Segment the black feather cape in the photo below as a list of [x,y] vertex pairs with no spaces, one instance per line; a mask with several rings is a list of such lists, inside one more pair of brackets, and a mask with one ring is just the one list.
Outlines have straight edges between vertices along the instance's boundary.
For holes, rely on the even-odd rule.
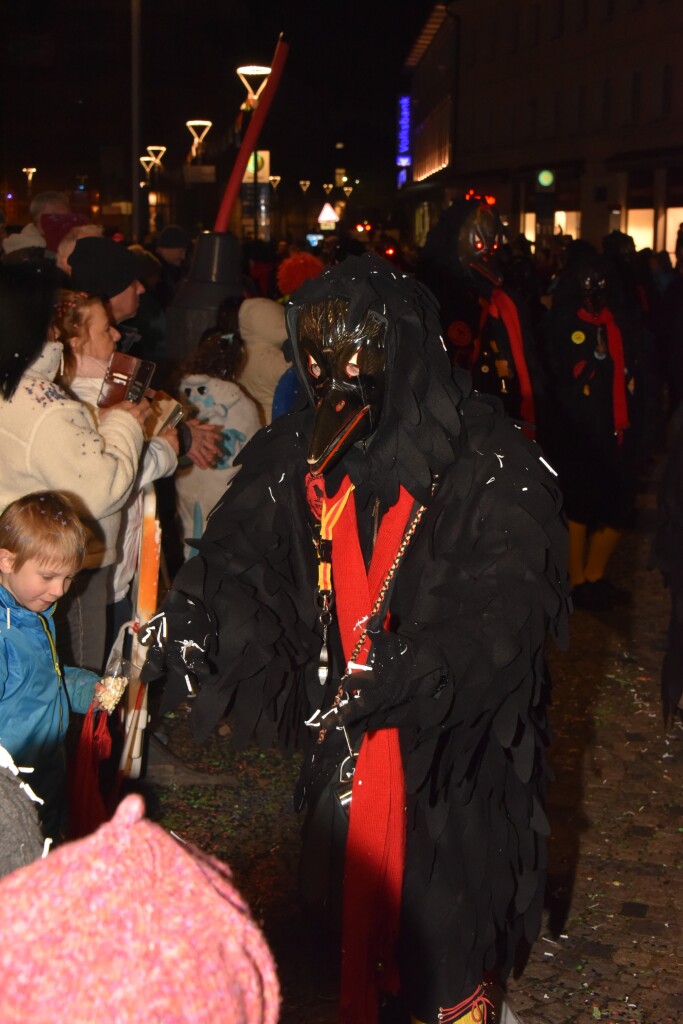
[[[413,1014],[429,1020],[438,1005],[451,1005],[471,993],[487,971],[509,974],[519,940],[534,941],[541,922],[547,825],[542,805],[545,771],[547,680],[544,649],[548,628],[560,643],[566,643],[566,540],[559,489],[540,451],[502,411],[496,400],[472,394],[468,375],[452,370],[440,339],[436,306],[430,292],[376,257],[349,258],[296,293],[295,304],[348,294],[352,319],[372,306],[389,317],[388,385],[379,428],[364,455],[355,450],[326,482],[331,493],[346,470],[361,493],[372,492],[387,508],[403,485],[428,508],[399,570],[389,606],[396,631],[440,663],[445,681],[437,697],[428,695],[375,714],[369,727],[399,726],[409,807],[403,914],[405,952],[402,977]],[[313,600],[317,566],[305,493],[306,457],[313,412],[308,411],[281,418],[255,436],[242,453],[240,472],[211,515],[197,555],[179,573],[165,603],[167,644],[150,652],[146,676],[166,671],[164,709],[187,697],[186,674],[194,664],[201,686],[192,710],[196,736],[205,737],[228,707],[237,743],[251,740],[288,749],[310,745],[315,737],[303,722],[321,702],[316,660],[322,642]],[[187,656],[189,639],[206,652],[194,660]]]

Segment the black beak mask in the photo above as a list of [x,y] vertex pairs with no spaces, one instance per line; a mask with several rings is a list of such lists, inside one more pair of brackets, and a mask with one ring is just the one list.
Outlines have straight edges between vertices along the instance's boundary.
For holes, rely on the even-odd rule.
[[457,254],[465,273],[476,283],[481,277],[491,285],[498,286],[502,283],[504,275],[501,257],[501,225],[497,212],[487,204],[482,202],[472,206],[460,228],[457,243]]
[[597,315],[607,306],[607,284],[605,274],[600,272],[598,268],[587,268],[580,278],[581,296],[581,303],[583,308],[593,315]]
[[347,323],[349,301],[342,299],[327,299],[320,302],[293,308],[289,312],[289,329],[300,373],[307,386],[316,410],[307,461],[313,473],[325,473],[356,442],[369,439],[377,427],[381,413],[385,390],[387,321],[383,316],[371,310],[367,311],[356,325]]

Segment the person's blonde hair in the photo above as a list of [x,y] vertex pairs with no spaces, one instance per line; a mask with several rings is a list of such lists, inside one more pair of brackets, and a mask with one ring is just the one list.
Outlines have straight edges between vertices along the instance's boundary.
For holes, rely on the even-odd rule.
[[98,306],[104,306],[102,299],[96,296],[90,296],[84,292],[63,289],[59,292],[51,325],[51,338],[63,345],[63,368],[60,373],[60,381],[66,388],[70,385],[75,375],[76,367],[76,356],[69,342],[73,338],[83,339],[88,330],[88,318],[93,309]]
[[12,502],[0,516],[0,549],[5,549],[15,556],[13,571],[18,571],[29,559],[36,559],[40,565],[55,565],[73,567],[76,572],[82,565],[86,550],[86,531],[70,499],[61,492],[43,491],[32,493]]

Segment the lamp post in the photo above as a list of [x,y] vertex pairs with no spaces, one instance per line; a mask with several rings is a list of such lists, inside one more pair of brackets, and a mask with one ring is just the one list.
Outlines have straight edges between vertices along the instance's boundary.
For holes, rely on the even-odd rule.
[[212,126],[212,122],[207,120],[195,119],[186,122],[186,126],[192,135],[193,141],[191,150],[188,158],[190,162],[196,158],[201,164],[201,160],[203,149],[203,143],[208,133]]
[[147,147],[147,152],[152,159],[154,168],[162,168],[162,160],[166,150],[166,146],[156,145],[151,145]]
[[139,158],[140,163],[143,167],[145,172],[146,180],[147,185],[149,185],[150,177],[150,171],[154,161],[153,157],[148,155],[144,155]]
[[160,179],[159,173],[163,168],[162,160],[167,148],[161,145],[151,145],[147,147],[147,152],[152,161],[150,168],[152,184],[157,190],[148,192],[149,215],[149,229],[151,233],[155,233],[159,229],[158,216],[162,198],[159,187]]
[[22,167],[22,173],[26,174],[27,178],[27,196],[30,197],[32,190],[32,181],[37,169],[36,167]]
[[[271,67],[253,64],[236,67],[236,72],[247,92],[247,98],[240,109],[252,112],[257,109],[260,96],[266,85],[271,72]],[[260,201],[258,185],[258,170],[259,154],[257,150],[248,157],[247,169],[253,170],[253,207],[254,239],[258,241],[259,233],[259,213]],[[255,79],[258,83],[256,89],[249,79]]]
[[262,99],[250,120],[235,161],[216,218],[214,230],[219,232],[227,230],[232,209],[240,188],[245,169],[251,152],[257,145],[258,136],[262,127],[284,68],[289,47],[280,36],[273,57],[270,73],[267,78]]
[[[259,65],[244,65],[236,68],[236,72],[245,87],[247,91],[247,99],[241,108],[250,111],[257,108],[260,96],[267,83],[271,71],[271,67]],[[248,78],[262,79],[255,90]]]

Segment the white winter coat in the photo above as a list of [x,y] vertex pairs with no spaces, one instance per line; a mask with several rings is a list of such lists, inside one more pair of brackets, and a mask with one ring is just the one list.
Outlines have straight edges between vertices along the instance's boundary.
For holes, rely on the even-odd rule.
[[112,410],[99,427],[85,404],[70,397],[55,381],[62,355],[61,343],[47,342],[36,360],[27,368],[10,400],[0,400],[0,511],[17,498],[38,490],[60,490],[75,499],[94,538],[89,545],[86,567],[98,567],[113,562],[120,523],[120,512],[129,496],[135,480],[143,444],[143,432],[136,420],[127,412]]

